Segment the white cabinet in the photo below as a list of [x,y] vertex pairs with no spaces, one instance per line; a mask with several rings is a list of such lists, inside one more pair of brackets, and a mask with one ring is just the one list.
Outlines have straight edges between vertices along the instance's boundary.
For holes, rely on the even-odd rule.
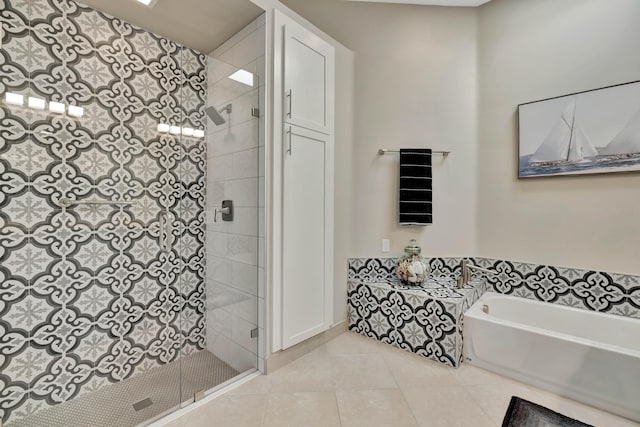
[[283,344],[284,348],[302,341],[327,329],[326,318],[326,305],[329,297],[325,284],[332,281],[325,276],[325,248],[324,244],[327,227],[325,211],[326,195],[327,135],[292,126],[286,126],[286,153],[284,159],[283,216],[283,267],[282,308]]
[[295,22],[290,22],[284,26],[284,64],[283,71],[285,95],[285,111],[284,120],[288,123],[328,134],[332,133],[332,121],[331,112],[333,104],[334,66],[335,51],[333,47]]
[[272,352],[285,349],[328,329],[333,324],[333,268],[334,128],[335,54],[333,46],[286,15],[276,11],[274,15],[273,112],[273,184],[272,189],[273,213],[271,247],[273,255],[272,263]]

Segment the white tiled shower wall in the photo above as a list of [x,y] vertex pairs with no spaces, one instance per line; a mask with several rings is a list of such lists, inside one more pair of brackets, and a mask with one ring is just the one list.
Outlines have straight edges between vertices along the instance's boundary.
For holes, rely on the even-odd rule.
[[[219,110],[232,103],[232,114],[221,113],[227,122],[219,126],[207,121],[207,245],[206,252],[207,274],[207,349],[239,371],[263,365],[262,338],[264,334],[262,318],[264,311],[264,131],[264,119],[251,117],[251,108],[259,107],[264,113],[265,18],[263,14],[214,51],[208,58],[208,94],[207,105]],[[214,222],[214,209],[220,207],[222,200],[232,200],[234,204],[234,222]],[[254,74],[255,81],[252,87],[227,78],[240,68]],[[250,337],[251,330],[260,326],[258,339]]]

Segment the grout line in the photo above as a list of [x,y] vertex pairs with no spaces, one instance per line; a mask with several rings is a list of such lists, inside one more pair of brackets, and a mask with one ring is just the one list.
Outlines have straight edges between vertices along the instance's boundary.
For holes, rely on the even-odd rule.
[[407,396],[402,388],[399,388],[400,392],[410,411],[410,412],[416,423],[416,425],[419,425],[418,420],[418,418],[414,410],[411,405],[407,399]]
[[491,416],[484,408],[479,402],[474,399],[472,394],[467,390],[467,386],[462,386],[463,391],[471,401],[472,402],[480,409],[482,413],[484,413],[487,418],[489,421],[497,426],[498,425]]
[[214,159],[223,159],[221,158],[232,156],[236,154],[243,153],[247,151],[250,151],[258,149],[258,147],[249,147],[251,148],[247,148],[231,152],[227,154],[225,154],[218,156],[207,156],[207,160]]

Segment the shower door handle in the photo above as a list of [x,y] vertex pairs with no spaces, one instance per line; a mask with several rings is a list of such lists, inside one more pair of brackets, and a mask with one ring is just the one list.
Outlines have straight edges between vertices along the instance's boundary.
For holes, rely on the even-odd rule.
[[287,117],[290,118],[292,117],[292,89],[291,89],[287,92],[286,96],[288,99],[288,108]]

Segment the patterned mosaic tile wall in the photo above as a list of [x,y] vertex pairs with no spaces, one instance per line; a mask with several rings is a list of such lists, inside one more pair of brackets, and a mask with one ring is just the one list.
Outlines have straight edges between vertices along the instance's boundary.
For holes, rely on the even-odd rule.
[[[181,139],[157,132],[157,123],[205,129],[206,56],[69,0],[0,0],[0,16],[4,29],[0,59],[0,291],[0,416],[5,420],[17,420],[29,414],[172,361],[182,352],[188,354],[205,347],[204,229],[205,177],[205,140],[185,137]],[[5,103],[6,91],[84,108],[82,118]],[[60,205],[60,198],[128,200],[136,202],[133,206]],[[169,211],[172,250],[165,254],[158,246],[160,211]]]
[[494,291],[530,299],[564,305],[589,310],[629,317],[640,318],[640,276],[533,264],[481,258],[475,258],[475,264],[497,271],[498,275],[486,277]]
[[432,278],[422,290],[388,282],[397,280],[395,273],[396,258],[350,259],[348,267],[348,314],[349,330],[457,368],[462,361],[463,337],[462,333],[464,312],[488,289],[525,298],[624,316],[640,318],[640,277],[636,276],[478,258],[471,259],[475,264],[494,270],[497,274],[481,281],[470,293],[455,289],[452,284],[441,283],[459,275],[461,258],[433,258],[429,260]]
[[[486,278],[496,292],[547,302],[565,305],[583,309],[636,318],[640,318],[640,276],[532,264],[482,258],[472,258],[473,263],[494,270],[499,274]],[[366,280],[376,280],[395,279],[395,268],[396,258],[367,259],[363,258],[349,259],[349,279]],[[460,258],[433,258],[429,261],[433,275],[460,275]]]
[[463,343],[462,328],[464,312],[485,292],[488,285],[484,279],[476,279],[462,290],[456,288],[455,281],[450,277],[442,277],[438,279],[430,279],[421,289],[390,283],[380,283],[357,280],[350,280],[348,286],[348,314],[349,330],[453,367],[458,367],[462,361],[462,347]]
[[[395,269],[398,258],[350,258],[348,261],[348,280],[361,280],[365,281],[388,280],[397,280]],[[446,258],[429,258],[428,260],[431,272],[430,275],[435,277],[448,276],[456,276],[460,274],[460,265],[463,258],[448,257]]]

